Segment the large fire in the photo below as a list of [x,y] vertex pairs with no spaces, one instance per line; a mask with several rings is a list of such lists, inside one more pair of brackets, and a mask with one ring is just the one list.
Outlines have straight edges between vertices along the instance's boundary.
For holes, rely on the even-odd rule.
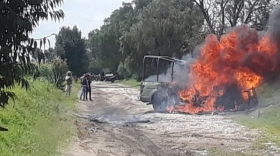
[[[241,97],[246,101],[249,95],[242,92],[257,87],[264,81],[266,74],[275,73],[278,64],[273,62],[273,58],[277,58],[277,48],[276,43],[273,42],[268,34],[259,39],[257,31],[246,26],[247,25],[242,25],[227,34],[223,35],[219,41],[215,35],[210,35],[205,39],[205,43],[201,48],[201,52],[197,59],[190,67],[190,71],[189,78],[190,78],[189,87],[179,92],[179,97],[185,101],[190,101],[185,105],[176,107],[176,111],[194,114],[201,112],[208,112],[216,110],[223,110],[225,106],[217,106],[217,98],[225,94],[231,89],[228,88],[236,88],[241,93]],[[205,97],[204,105],[197,106],[192,102],[192,99],[197,93],[201,97]],[[238,101],[235,101],[237,106]]]

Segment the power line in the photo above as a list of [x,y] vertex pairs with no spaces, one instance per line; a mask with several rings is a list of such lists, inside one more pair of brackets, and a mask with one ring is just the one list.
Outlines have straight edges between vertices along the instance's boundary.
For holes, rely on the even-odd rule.
[[37,39],[33,39],[36,40],[40,40],[48,38],[52,36],[57,36],[57,34],[55,33],[53,33],[45,37]]

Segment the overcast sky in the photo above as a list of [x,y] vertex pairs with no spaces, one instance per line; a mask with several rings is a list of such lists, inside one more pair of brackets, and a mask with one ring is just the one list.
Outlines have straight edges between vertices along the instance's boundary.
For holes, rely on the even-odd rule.
[[[92,30],[96,28],[100,28],[100,27],[103,23],[103,21],[105,18],[110,16],[111,12],[120,7],[121,7],[123,1],[124,2],[130,2],[133,0],[64,0],[64,4],[60,7],[64,12],[66,16],[61,22],[57,22],[49,20],[50,21],[42,21],[39,26],[34,32],[33,31],[32,37],[37,38],[41,38],[45,36],[47,36],[53,33],[58,33],[61,26],[68,26],[73,27],[75,24],[82,32],[82,36],[87,38],[87,34]],[[49,38],[51,42],[51,47],[53,47],[55,43],[55,37],[53,36]]]

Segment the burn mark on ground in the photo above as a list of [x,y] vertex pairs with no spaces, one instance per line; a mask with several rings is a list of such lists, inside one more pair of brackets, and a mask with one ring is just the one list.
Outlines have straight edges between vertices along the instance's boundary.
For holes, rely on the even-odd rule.
[[[153,113],[152,106],[143,103],[137,100],[138,91],[134,89],[122,88],[111,88],[101,88],[92,90],[93,101],[89,102],[81,102],[78,104],[80,117],[77,123],[79,134],[79,139],[68,152],[67,156],[88,156],[97,155],[102,156],[109,155],[122,156],[126,155],[177,156],[198,156],[206,155],[208,150],[215,148],[228,153],[232,152],[241,151],[248,153],[263,155],[268,155],[269,151],[264,151],[252,150],[253,139],[259,136],[257,131],[247,129],[235,123],[230,119],[225,116],[219,115],[194,115]],[[92,84],[97,87],[101,86],[112,85],[107,83],[96,83]]]
[[108,124],[123,125],[128,125],[144,123],[151,123],[152,121],[141,116],[131,115],[97,115],[99,116],[94,116],[89,119],[91,122],[104,123]]

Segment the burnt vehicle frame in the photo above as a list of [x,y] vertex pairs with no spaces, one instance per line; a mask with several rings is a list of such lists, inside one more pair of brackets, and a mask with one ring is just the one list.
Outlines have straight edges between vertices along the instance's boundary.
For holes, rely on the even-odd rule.
[[[166,106],[161,103],[167,100],[170,100],[171,94],[175,102],[173,103],[179,103],[179,96],[177,95],[177,91],[179,90],[178,86],[174,82],[173,84],[174,74],[174,68],[175,64],[183,64],[186,62],[185,61],[169,57],[170,56],[163,56],[147,55],[143,57],[142,68],[142,79],[140,87],[140,101],[145,102],[147,102],[147,104],[152,104],[155,111],[159,112],[163,112],[165,108],[164,107]],[[165,61],[169,63],[169,67],[171,70],[170,77],[170,81],[160,81],[160,70],[159,72],[160,61]],[[149,60],[155,61],[155,74],[154,72],[155,79],[151,81],[146,79],[146,73],[145,74],[146,69],[152,67],[150,66],[146,66],[146,61]],[[151,76],[152,75],[147,75],[147,76]]]
[[[168,107],[173,107],[177,106],[184,105],[191,103],[198,107],[202,107],[209,96],[201,96],[197,89],[195,87],[196,94],[192,97],[190,101],[185,101],[181,99],[179,95],[179,91],[183,89],[174,80],[174,68],[175,64],[182,66],[184,66],[186,62],[183,60],[173,58],[166,56],[162,56],[146,55],[143,59],[142,75],[142,79],[140,87],[140,101],[145,102],[149,105],[149,104],[153,105],[153,109],[157,112],[166,112]],[[258,104],[258,100],[255,88],[253,88],[240,92],[237,91],[235,94],[237,94],[238,98],[233,96],[223,95],[217,95],[216,108],[220,107],[223,103],[227,103],[231,106],[227,108],[232,111],[239,110],[243,110],[251,108]],[[162,60],[169,62],[171,71],[170,74],[170,81],[160,81],[159,63],[161,59]],[[151,59],[156,61],[155,70],[156,68],[155,76],[157,77],[153,80],[145,80],[146,75],[145,74],[146,69],[151,67],[146,65],[146,60]],[[247,94],[248,100],[241,99],[242,94]]]

